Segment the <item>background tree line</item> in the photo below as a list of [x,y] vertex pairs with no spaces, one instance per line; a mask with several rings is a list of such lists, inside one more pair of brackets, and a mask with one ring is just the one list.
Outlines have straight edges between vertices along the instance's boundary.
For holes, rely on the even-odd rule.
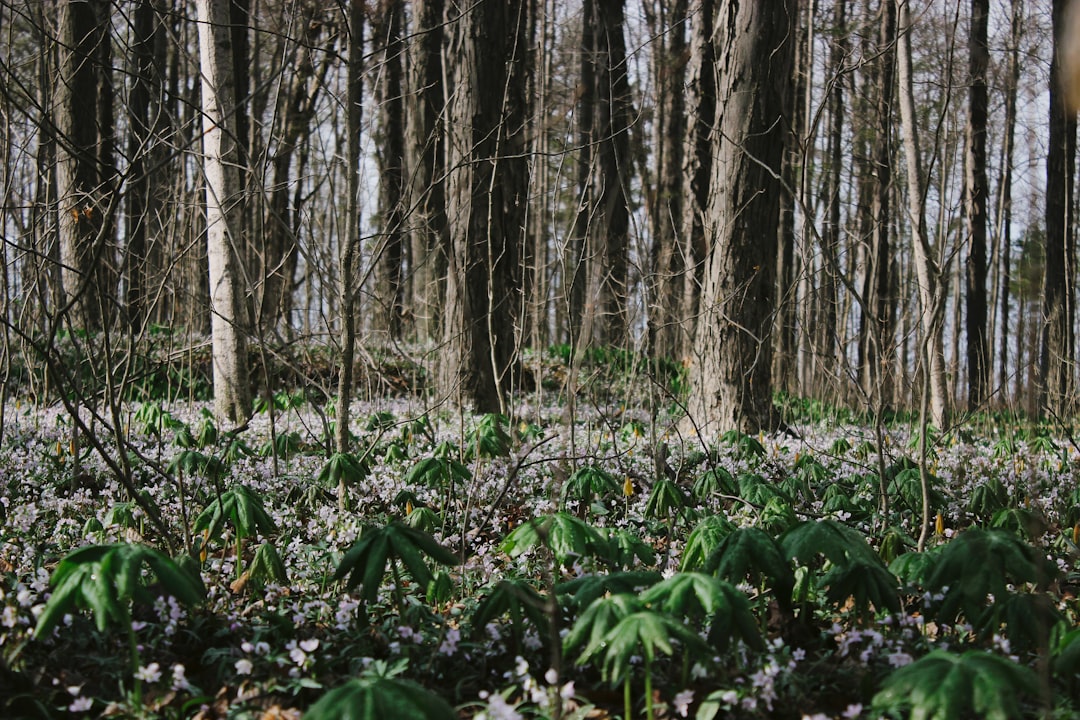
[[[240,423],[250,411],[251,397],[276,382],[269,368],[296,364],[316,347],[345,358],[336,390],[347,413],[356,348],[413,357],[434,372],[434,399],[506,413],[512,393],[532,386],[536,352],[560,344],[575,363],[594,348],[617,347],[687,367],[691,390],[687,408],[696,427],[755,429],[772,423],[773,390],[879,411],[927,406],[939,426],[957,411],[1005,408],[1065,415],[1076,397],[1074,122],[1059,91],[1054,39],[1064,22],[1065,0],[910,2],[903,0],[790,0],[747,4],[713,0],[534,0],[317,2],[313,0],[3,0],[0,4],[0,204],[4,395],[18,382],[39,397],[61,383],[91,406],[137,374],[146,345],[161,341],[174,361],[211,342],[218,409]],[[73,376],[61,348],[91,366],[97,385]]]

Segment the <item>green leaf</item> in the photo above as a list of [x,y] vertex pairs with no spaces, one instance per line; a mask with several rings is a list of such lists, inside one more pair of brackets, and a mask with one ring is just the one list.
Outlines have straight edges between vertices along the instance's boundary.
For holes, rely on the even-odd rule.
[[703,564],[703,571],[734,584],[747,580],[755,586],[767,579],[781,608],[790,609],[795,580],[794,572],[779,543],[772,537],[759,528],[746,527],[737,529],[725,536]]
[[224,464],[218,459],[195,449],[184,449],[177,453],[165,469],[171,474],[178,474],[182,473],[187,476],[193,476],[211,479],[220,479],[227,472]]
[[602,554],[607,550],[607,543],[597,530],[580,519],[564,512],[556,512],[550,516],[530,520],[515,528],[502,542],[500,549],[514,559],[526,551],[535,549],[546,544],[561,565],[569,565],[575,558],[585,556],[598,551]]
[[592,656],[603,648],[607,633],[623,618],[644,607],[638,597],[624,593],[620,593],[597,598],[587,606],[570,629],[564,640],[564,653],[568,654],[581,647],[578,664],[585,664]]
[[323,465],[317,477],[317,482],[323,485],[337,485],[342,482],[351,485],[358,484],[368,476],[369,470],[366,463],[353,454],[339,452],[331,455],[327,462]]
[[910,588],[924,587],[926,579],[932,571],[938,555],[937,548],[922,553],[908,552],[899,556],[889,564],[889,570]]
[[261,496],[249,486],[239,484],[222,493],[220,497],[215,499],[196,517],[193,527],[195,533],[205,533],[211,538],[220,539],[225,523],[230,522],[238,538],[254,537],[258,532],[268,536],[277,532],[276,525],[264,508]]
[[512,439],[506,429],[509,422],[505,416],[497,413],[490,413],[481,417],[476,427],[467,435],[466,454],[469,458],[483,457],[491,458],[509,455]]
[[627,568],[635,564],[635,559],[645,565],[654,565],[656,561],[655,551],[651,545],[643,540],[639,535],[622,528],[615,528],[606,530],[606,544],[607,552],[604,557],[612,565],[619,568]]
[[[926,581],[926,589],[932,593],[945,592],[945,598],[933,614],[939,623],[952,624],[962,615],[975,627],[989,631],[996,627],[1001,604],[1010,594],[1009,585],[1019,586],[1025,583],[1048,582],[1053,573],[1053,568],[1043,561],[1036,550],[1012,533],[1004,530],[973,527],[964,531],[944,546]],[[996,604],[988,605],[987,599],[991,595],[996,599]]]
[[710,628],[709,640],[719,651],[725,651],[730,645],[733,638],[741,639],[752,649],[763,650],[765,646],[755,618],[751,611],[748,597],[730,584],[705,573],[681,572],[653,586],[639,595],[642,602],[649,606],[653,606],[672,616],[708,621]]
[[519,642],[524,630],[521,619],[526,619],[537,629],[543,632],[548,626],[548,617],[545,611],[547,600],[531,583],[524,579],[508,578],[500,581],[487,590],[472,615],[472,623],[475,632],[481,632],[489,623],[508,615],[511,619],[509,628]]
[[885,610],[897,613],[901,610],[899,594],[899,581],[880,561],[868,562],[861,557],[844,563],[835,565],[818,580],[819,586],[827,590],[826,597],[840,609],[851,599],[858,614],[865,619],[871,619],[875,613]]
[[557,584],[555,589],[558,596],[570,596],[572,605],[584,609],[597,599],[607,594],[635,594],[641,589],[650,587],[661,580],[663,576],[660,572],[648,570],[625,571],[597,574],[589,574]]
[[251,580],[260,583],[271,581],[280,585],[287,585],[288,581],[285,567],[275,546],[269,542],[265,542],[259,546],[254,555],[249,571]]
[[631,671],[631,657],[642,656],[647,666],[652,664],[660,652],[669,656],[674,653],[673,640],[677,640],[684,646],[682,651],[691,657],[710,658],[710,649],[698,634],[671,617],[647,608],[640,608],[619,619],[603,636],[598,643],[593,644],[576,660],[579,665],[589,662],[596,656],[600,656],[602,678],[613,685],[620,685]]
[[994,720],[1008,720],[1022,716],[1020,698],[1037,694],[1036,676],[1032,670],[1002,657],[975,650],[958,655],[942,650],[935,650],[917,661],[901,668],[885,679],[882,689],[873,698],[873,711],[881,713],[902,713],[910,709],[912,718],[927,720],[950,720],[968,716]]
[[326,693],[304,713],[305,720],[384,720],[389,717],[398,720],[458,720],[455,711],[445,700],[410,681],[386,677],[364,677],[354,679]]
[[435,488],[446,488],[457,482],[465,483],[471,479],[471,473],[467,466],[448,456],[436,456],[419,459],[405,475],[405,482],[410,485],[422,485]]
[[563,500],[572,495],[581,502],[587,504],[591,502],[594,496],[606,496],[613,495],[621,490],[620,482],[611,473],[597,466],[588,465],[580,467],[574,471],[568,479],[563,490]]
[[850,527],[832,519],[824,519],[816,521],[804,521],[783,534],[779,541],[787,558],[798,558],[803,564],[812,565],[820,553],[833,564],[843,564],[851,560],[861,560],[867,563],[881,562],[879,556],[868,544],[862,534]]
[[738,488],[731,474],[725,468],[716,467],[703,472],[695,481],[692,488],[693,496],[700,501],[719,493],[733,496],[738,494]]
[[667,518],[675,511],[682,509],[686,504],[686,498],[679,487],[671,480],[667,478],[661,478],[654,485],[647,502],[644,512],[646,517],[659,518]]
[[689,534],[682,556],[680,567],[681,571],[695,570],[701,568],[709,557],[725,537],[731,534],[737,527],[721,514],[706,516]]
[[362,584],[364,599],[369,603],[375,601],[390,560],[400,561],[424,593],[432,578],[432,573],[425,560],[425,556],[436,562],[447,565],[456,565],[459,559],[454,553],[438,544],[429,534],[396,521],[392,522],[380,528],[366,528],[356,542],[343,556],[336,570],[335,579],[346,579],[347,590]]
[[180,569],[172,559],[148,546],[120,543],[86,546],[70,553],[60,563],[49,581],[54,590],[35,627],[35,637],[40,638],[51,632],[63,615],[76,609],[91,610],[98,630],[104,631],[111,622],[122,623],[128,621],[130,601],[142,594],[146,594],[143,565],[149,568],[165,593],[190,606],[197,604],[205,598],[205,588],[188,573]]

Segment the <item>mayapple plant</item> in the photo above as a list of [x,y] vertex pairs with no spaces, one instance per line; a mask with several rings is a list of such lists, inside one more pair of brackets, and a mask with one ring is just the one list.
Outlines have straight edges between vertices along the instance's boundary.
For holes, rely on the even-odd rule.
[[[88,610],[92,613],[98,632],[104,632],[111,625],[121,628],[127,636],[132,674],[139,668],[139,651],[132,619],[131,607],[134,602],[150,604],[156,599],[143,580],[144,565],[152,572],[164,595],[173,595],[182,605],[195,606],[206,598],[206,590],[198,573],[181,567],[169,557],[146,545],[118,543],[117,544],[84,546],[68,554],[53,572],[49,582],[53,591],[36,625],[34,636],[39,639],[46,637],[59,625],[65,615],[77,610]],[[141,683],[136,677],[132,699],[137,708],[141,704]]]

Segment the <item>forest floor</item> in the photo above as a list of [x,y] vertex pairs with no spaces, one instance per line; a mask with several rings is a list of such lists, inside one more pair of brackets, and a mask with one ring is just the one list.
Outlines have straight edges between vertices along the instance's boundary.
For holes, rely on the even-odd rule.
[[[399,718],[644,717],[846,718],[1076,716],[1080,711],[1080,637],[1076,591],[1080,581],[1080,453],[1063,430],[989,417],[929,436],[925,456],[911,424],[874,423],[799,400],[785,403],[789,433],[702,439],[678,436],[677,377],[652,382],[629,364],[599,363],[584,375],[572,413],[558,393],[567,372],[556,354],[545,361],[536,392],[522,396],[511,417],[466,415],[431,406],[424,396],[399,390],[412,380],[386,381],[399,391],[356,403],[353,454],[331,453],[333,403],[298,392],[276,394],[240,432],[218,427],[203,400],[125,402],[118,427],[83,412],[94,437],[76,432],[64,406],[8,401],[0,444],[0,717],[15,717],[382,718],[390,707]],[[925,485],[930,524],[920,552]]]

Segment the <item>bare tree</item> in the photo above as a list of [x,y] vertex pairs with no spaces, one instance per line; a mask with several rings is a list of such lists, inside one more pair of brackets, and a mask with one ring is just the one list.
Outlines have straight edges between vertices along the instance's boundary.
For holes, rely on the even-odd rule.
[[409,154],[410,205],[412,209],[410,245],[411,273],[409,278],[411,310],[415,319],[415,335],[421,341],[439,337],[442,303],[445,291],[446,261],[449,240],[445,204],[445,163],[443,126],[446,104],[443,57],[443,0],[415,0],[413,4],[413,29],[410,54],[410,88],[407,113]]
[[683,212],[683,154],[686,123],[684,81],[687,58],[687,0],[663,0],[644,5],[651,36],[655,38],[653,53],[652,74],[656,103],[653,122],[653,150],[658,171],[647,199],[652,240],[652,282],[650,287],[649,320],[649,348],[654,357],[672,357],[680,350],[679,322],[684,256],[682,245],[686,241],[681,232]]
[[439,387],[445,397],[457,397],[480,412],[507,412],[506,391],[513,385],[519,360],[517,331],[522,289],[520,254],[525,239],[528,175],[525,141],[529,115],[527,47],[528,11],[530,4],[524,0],[475,3],[451,17],[454,33],[450,54],[453,65],[453,93],[449,109],[447,210],[451,239],[446,297],[446,351],[439,368]]
[[865,245],[862,249],[864,272],[862,282],[863,303],[860,330],[860,376],[863,393],[866,397],[886,399],[891,396],[891,376],[888,369],[892,348],[894,294],[891,269],[892,255],[890,238],[892,227],[890,194],[892,190],[893,160],[893,107],[895,86],[896,6],[892,0],[881,0],[874,88],[876,98],[875,123],[871,150],[868,154],[868,177],[864,178],[865,197],[863,204],[865,211],[859,229]]
[[206,240],[210,287],[214,393],[215,409],[222,416],[236,422],[246,420],[252,411],[247,354],[247,336],[249,327],[242,283],[239,220],[243,199],[237,167],[237,145],[228,124],[234,117],[236,97],[229,31],[228,7],[214,0],[196,0],[199,29],[199,42],[202,83],[203,170],[205,175]]
[[713,37],[716,8],[715,0],[692,0],[689,6],[690,36],[686,83],[686,108],[687,120],[684,159],[683,215],[680,226],[683,239],[683,285],[680,306],[681,356],[688,358],[693,351],[693,340],[697,320],[706,259],[710,246],[705,224],[711,185],[713,146],[712,134],[716,123],[717,93]]
[[985,401],[989,388],[990,362],[987,323],[987,212],[988,184],[986,170],[987,102],[988,32],[989,0],[972,0],[969,39],[969,69],[970,77],[968,122],[966,132],[965,216],[967,221],[968,251],[966,262],[966,327],[968,382],[968,408],[974,410]]
[[403,265],[406,250],[404,241],[406,168],[405,163],[405,113],[403,92],[404,48],[401,31],[404,20],[404,5],[397,0],[382,0],[376,10],[376,18],[372,23],[373,40],[379,48],[380,62],[376,80],[375,91],[379,112],[378,140],[379,188],[378,208],[380,228],[375,247],[376,306],[373,329],[395,339],[401,338],[404,310]]
[[61,275],[65,304],[72,308],[74,325],[86,329],[101,329],[104,307],[115,294],[109,272],[116,260],[108,255],[113,248],[110,240],[112,123],[111,88],[107,78],[109,72],[108,27],[103,16],[105,5],[99,0],[61,0],[58,4],[59,76],[54,84],[55,96],[52,103],[56,133],[56,177],[59,223]]
[[1039,365],[1041,410],[1060,416],[1068,413],[1074,386],[1075,296],[1073,285],[1075,274],[1074,179],[1076,147],[1076,116],[1066,105],[1061,72],[1061,47],[1070,40],[1064,33],[1066,0],[1053,0],[1052,13],[1054,52],[1050,68],[1049,107],[1049,131],[1045,201],[1046,215],[1045,267]]
[[907,0],[896,0],[899,38],[897,48],[898,90],[907,178],[908,220],[911,234],[920,308],[920,326],[923,334],[922,345],[923,372],[929,373],[930,407],[932,422],[939,428],[944,428],[948,420],[948,396],[944,350],[944,319],[946,286],[942,279],[940,259],[929,236],[925,211],[927,178],[924,174],[918,123],[915,107],[911,50],[911,24],[910,7]]
[[716,26],[715,48],[718,77],[712,191],[706,225],[712,241],[695,340],[697,353],[690,371],[689,417],[709,434],[732,428],[751,433],[774,425],[771,391],[771,333],[775,303],[774,267],[777,241],[784,106],[790,80],[796,3],[792,2],[749,3],[726,0],[720,4],[720,21]]

